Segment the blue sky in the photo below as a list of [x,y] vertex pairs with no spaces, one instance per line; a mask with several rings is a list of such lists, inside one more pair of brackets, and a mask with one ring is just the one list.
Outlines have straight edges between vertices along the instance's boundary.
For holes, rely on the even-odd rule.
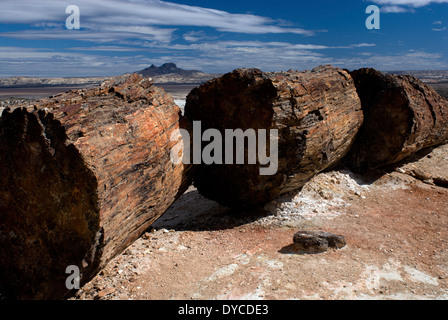
[[[448,70],[448,0],[346,0],[342,1],[228,0],[224,1],[204,0],[175,0],[171,1],[141,0],[1,0],[0,5],[0,77],[17,76],[63,77],[76,76],[109,76],[140,70],[152,64],[159,65],[166,62],[174,62],[183,69],[197,69],[207,72],[227,72],[239,67],[256,67],[266,71],[295,69],[299,70],[310,69],[322,64],[330,64],[343,68],[373,67],[384,71],[397,70]],[[80,30],[70,30],[66,29],[66,8],[70,5],[77,5],[80,11]],[[367,17],[366,8],[370,5],[376,5],[381,9],[379,30],[368,30],[365,25]]]

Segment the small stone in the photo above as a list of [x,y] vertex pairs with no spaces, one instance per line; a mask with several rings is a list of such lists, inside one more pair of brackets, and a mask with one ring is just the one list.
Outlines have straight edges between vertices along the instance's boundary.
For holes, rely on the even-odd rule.
[[116,290],[112,287],[109,287],[105,289],[100,291],[97,296],[99,297],[97,298],[101,298],[106,296],[114,292]]
[[302,251],[308,253],[317,253],[326,252],[328,249],[328,242],[327,240],[306,232],[299,232],[295,234],[293,239],[294,243],[294,249],[298,251]]
[[142,237],[142,238],[146,240],[151,239],[151,233],[147,232],[146,231]]
[[300,231],[295,234],[293,238],[294,244],[294,249],[301,251],[308,252],[315,252],[315,253],[328,251],[328,247],[338,249],[343,248],[346,244],[345,237],[321,231]]
[[102,284],[97,283],[97,284],[94,285],[94,289],[98,291],[101,291],[106,287]]
[[90,282],[86,284],[85,284],[82,289],[86,292],[88,292],[94,289],[94,287],[92,283]]
[[431,174],[419,168],[414,168],[412,171],[412,172],[416,178],[417,178],[424,181],[425,180],[431,180],[432,176]]

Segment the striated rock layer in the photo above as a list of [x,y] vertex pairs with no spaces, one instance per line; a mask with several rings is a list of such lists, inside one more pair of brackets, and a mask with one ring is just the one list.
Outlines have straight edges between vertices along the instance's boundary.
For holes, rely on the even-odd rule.
[[[238,165],[234,164],[194,164],[193,178],[200,193],[207,197],[227,206],[252,205],[265,203],[280,195],[300,188],[317,173],[327,168],[342,158],[348,151],[363,120],[360,102],[352,78],[346,71],[328,66],[321,66],[311,71],[263,72],[257,69],[238,69],[221,77],[210,81],[193,90],[187,98],[185,116],[191,121],[201,121],[202,131],[212,128],[218,129],[224,135],[226,129],[256,130],[263,129],[278,129],[278,169],[274,175],[260,175],[260,160],[255,164]],[[247,155],[248,151],[247,147],[242,151]]]
[[362,172],[399,161],[424,148],[441,144],[447,141],[448,135],[448,101],[443,98],[430,87],[426,85],[416,78],[411,76],[384,74],[373,69],[362,69],[351,72],[360,98],[365,119],[353,146],[345,161],[355,171]]
[[186,166],[173,164],[170,160],[170,150],[174,143],[169,140],[173,131],[180,128],[180,110],[169,95],[153,85],[152,81],[134,74],[120,77],[116,80],[104,82],[100,87],[87,90],[77,90],[39,101],[34,108],[18,108],[3,111],[0,121],[0,228],[0,280],[18,298],[49,299],[62,297],[68,293],[65,282],[69,274],[65,273],[68,265],[78,266],[82,275],[81,284],[89,280],[109,261],[137,239],[184,191],[189,184]]

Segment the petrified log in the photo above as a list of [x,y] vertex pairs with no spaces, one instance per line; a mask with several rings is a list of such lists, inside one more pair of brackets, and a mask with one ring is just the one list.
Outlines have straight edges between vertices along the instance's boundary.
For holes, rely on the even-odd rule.
[[[275,135],[267,145],[268,155],[272,145],[278,142],[278,152],[271,156],[271,163],[278,157],[274,174],[262,175],[260,168],[266,167],[266,161],[258,158],[255,164],[248,164],[248,143],[234,153],[232,162],[222,160],[222,164],[196,161],[193,166],[193,180],[201,194],[226,206],[248,206],[266,203],[279,195],[298,189],[317,173],[327,168],[345,156],[363,120],[360,102],[352,79],[346,71],[329,66],[321,66],[311,71],[263,72],[257,69],[238,69],[221,77],[210,81],[191,91],[187,98],[185,116],[194,123],[200,121],[201,133],[209,129],[216,129],[225,137],[227,130],[268,130],[272,137],[272,130],[277,130],[278,141]],[[236,157],[239,153],[246,156],[245,164],[237,164]],[[199,148],[193,148],[193,158],[197,157]],[[203,151],[209,146],[202,142]],[[197,139],[196,134],[193,129],[193,140]],[[257,137],[257,144],[263,138]]]
[[67,294],[66,279],[72,274],[66,274],[66,268],[70,265],[78,266],[82,275],[81,285],[93,277],[105,264],[131,244],[160,216],[189,185],[186,173],[188,167],[170,162],[170,150],[175,142],[170,141],[170,134],[180,126],[180,110],[169,95],[153,85],[152,81],[134,74],[123,76],[115,80],[105,82],[98,88],[73,91],[40,101],[34,108],[22,107],[4,111],[0,123],[0,270],[1,282],[9,288],[16,298],[50,299],[60,298]]
[[441,144],[447,141],[448,135],[448,101],[443,98],[431,88],[412,76],[384,74],[373,69],[366,68],[351,72],[361,101],[364,115],[364,123],[359,132],[352,149],[344,161],[355,171],[362,172],[399,161],[424,148]]

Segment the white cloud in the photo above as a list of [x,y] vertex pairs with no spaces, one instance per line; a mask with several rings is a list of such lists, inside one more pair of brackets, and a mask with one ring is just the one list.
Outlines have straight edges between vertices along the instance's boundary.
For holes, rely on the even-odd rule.
[[[234,14],[223,11],[194,6],[184,5],[158,0],[79,0],[74,1],[80,10],[81,28],[87,28],[92,31],[117,29],[121,26],[143,28],[152,26],[148,33],[161,31],[153,26],[185,26],[212,27],[219,31],[227,32],[257,34],[276,33],[287,33],[307,35],[312,35],[314,31],[293,27],[283,27],[284,22],[265,17],[249,14]],[[68,16],[65,12],[66,3],[55,0],[2,0],[0,14],[0,23],[45,23],[64,22]]]
[[109,28],[98,28],[94,31],[78,30],[52,29],[53,30],[30,30],[10,32],[1,32],[0,37],[6,37],[18,39],[33,40],[54,40],[65,39],[85,41],[92,41],[100,43],[113,42],[120,39],[138,39],[165,43],[169,43],[172,39],[172,34],[175,29],[148,27],[126,26],[113,26]]
[[[241,62],[246,61],[252,62],[256,61],[258,57],[266,62],[271,58],[275,60],[284,59],[297,58],[306,56],[311,57],[319,56],[322,54],[312,51],[332,48],[324,45],[304,44],[296,44],[284,42],[239,41],[214,41],[208,42],[194,43],[186,45],[180,44],[169,45],[169,49],[175,51],[194,52],[196,57],[230,60],[231,61],[240,60]],[[158,46],[150,45],[149,48],[163,48],[163,46]],[[232,56],[232,60],[227,58]]]
[[206,32],[200,31],[192,31],[187,33],[186,32],[183,36],[183,39],[189,42],[197,42],[203,40],[213,40],[218,38],[215,36],[210,36],[205,33]]
[[[338,47],[333,47],[315,44],[300,44],[284,42],[242,41],[207,41],[198,43],[182,44],[171,44],[124,40],[126,45],[79,47],[68,48],[68,52],[48,49],[9,47],[0,47],[0,64],[2,68],[0,76],[22,75],[41,76],[84,76],[109,75],[136,71],[144,68],[151,64],[161,64],[167,62],[175,62],[184,69],[197,69],[209,72],[218,72],[229,71],[239,67],[256,67],[268,71],[311,68],[317,65],[331,63],[335,60],[326,56],[323,51],[336,48],[350,50],[358,47],[371,46],[371,44],[355,44]],[[123,52],[126,56],[104,56],[101,52]],[[147,54],[155,56],[148,58]]]
[[[363,67],[371,67],[384,70],[448,69],[448,64],[441,54],[421,51],[411,50],[393,54],[378,54],[370,52],[362,52],[345,55],[341,58],[335,58],[325,54],[325,46],[317,47],[313,45],[301,45],[279,42],[266,43],[253,41],[245,42],[232,42],[219,41],[207,43],[195,43],[188,45],[176,45],[176,49],[167,53],[166,48],[162,45],[148,49],[151,53],[160,49],[161,54],[154,57],[149,57],[140,51],[134,52],[125,52],[125,56],[95,54],[95,50],[100,50],[120,51],[120,46],[110,48],[101,46],[90,48],[73,48],[74,52],[64,52],[56,50],[32,48],[10,47],[0,47],[0,77],[23,75],[47,77],[76,76],[109,76],[141,70],[151,64],[159,65],[166,62],[176,62],[182,69],[196,69],[208,72],[227,72],[239,67],[255,67],[267,71],[275,71],[293,69],[300,70],[311,69],[318,65],[329,64],[342,68],[355,69]],[[348,49],[354,45],[343,47]]]
[[[313,31],[295,27],[283,21],[250,14],[234,14],[228,12],[155,0],[74,0],[81,12],[81,30],[65,30],[66,4],[55,0],[1,0],[0,23],[21,23],[34,25],[31,30],[2,32],[0,36],[21,39],[46,40],[68,39],[95,42],[93,47],[73,47],[66,50],[10,47],[0,47],[0,76],[14,75],[61,76],[111,75],[135,71],[146,67],[151,64],[161,64],[167,62],[176,62],[181,68],[217,72],[229,71],[239,67],[256,67],[268,71],[294,69],[310,69],[321,64],[332,64],[345,68],[373,67],[384,70],[448,68],[441,55],[417,51],[408,51],[397,54],[376,54],[368,51],[375,43],[355,43],[338,46],[312,43],[293,43],[277,41],[221,41],[207,34],[209,29],[176,34],[176,26],[210,27],[220,31],[257,34],[274,33],[285,33],[312,35]],[[372,0],[391,12],[409,11],[419,6],[439,1],[408,1]],[[330,57],[327,52],[336,49],[351,52],[341,58]],[[434,22],[433,31],[443,31],[442,25]],[[174,41],[178,35],[188,42]]]
[[[437,27],[439,28],[434,27],[433,29],[432,27],[432,31],[440,32],[443,31],[447,30],[447,27]],[[441,26],[443,23],[442,21],[438,20],[439,21],[435,21],[434,20],[433,25]]]
[[410,50],[392,54],[373,54],[375,53],[367,54],[368,53],[361,54],[357,57],[338,59],[332,63],[336,66],[344,67],[352,69],[362,68],[368,66],[379,70],[388,71],[417,70],[444,70],[448,68],[448,64],[443,57],[443,55],[436,53],[432,53],[416,50]]
[[67,50],[76,51],[88,51],[107,52],[131,52],[144,51],[147,49],[131,47],[115,46],[94,46],[92,47],[77,47],[67,48]]
[[381,12],[384,13],[403,13],[411,11],[412,10],[403,7],[397,6],[385,6],[381,8]]
[[430,4],[437,3],[448,3],[448,0],[371,0],[374,2],[378,4],[386,5],[391,6],[411,6],[416,8],[418,7],[422,7]]
[[414,12],[414,8],[418,8],[426,6],[432,4],[437,4],[448,3],[448,0],[372,0],[373,2],[384,6],[381,8],[381,12],[386,13],[395,13]]
[[361,43],[357,44],[351,45],[351,47],[359,48],[364,47],[372,47],[376,46],[376,44],[368,43]]
[[115,56],[94,55],[85,53],[65,52],[53,50],[34,48],[10,47],[0,47],[0,64],[2,67],[0,71],[0,76],[4,77],[15,76],[60,77],[89,76],[108,76],[117,75],[134,71],[147,67],[150,63],[149,58],[142,56],[129,56],[125,57]]

